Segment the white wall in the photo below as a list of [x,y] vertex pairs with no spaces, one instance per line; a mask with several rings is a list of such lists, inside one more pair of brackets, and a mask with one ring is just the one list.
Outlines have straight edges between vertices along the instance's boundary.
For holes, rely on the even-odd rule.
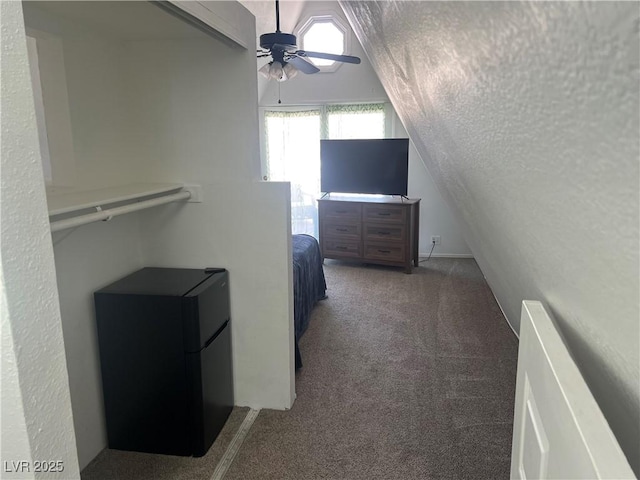
[[[255,187],[251,182],[259,176],[255,58],[253,53],[185,27],[183,23],[146,2],[103,2],[95,6],[84,3],[26,3],[26,24],[59,37],[62,41],[75,159],[76,188],[83,189],[138,182],[179,182],[205,184],[205,202],[166,206],[53,234],[56,268],[80,468],[84,468],[107,444],[92,292],[144,266],[173,266],[202,268],[215,263],[229,268],[231,277],[236,394],[236,403],[253,407],[290,408],[294,397],[290,243],[287,235],[288,203],[282,186]],[[238,25],[253,32],[253,17],[241,8]],[[254,252],[248,241],[257,238],[271,240]],[[277,293],[265,299],[265,282]]]
[[203,185],[204,203],[146,212],[142,222],[144,264],[193,267],[220,266],[229,269],[232,301],[232,330],[234,346],[234,372],[236,403],[257,408],[290,408],[294,398],[291,288],[290,205],[288,184],[252,183],[259,175],[257,96],[254,52],[232,49],[207,39],[181,42],[136,42],[130,45],[132,102],[135,112],[132,133],[144,150],[139,156],[146,158],[146,178],[151,181],[176,180]]
[[256,96],[255,58],[245,50],[233,48],[209,38],[176,41],[139,41],[128,43],[128,96],[127,101],[131,106],[130,134],[135,158],[141,163],[145,181],[178,181],[193,183],[204,181],[247,180],[259,178],[258,122]]
[[228,181],[203,185],[203,204],[173,205],[166,208],[149,211],[141,222],[144,243],[144,264],[157,266],[199,268],[210,266],[227,268],[229,272],[232,326],[235,404],[257,408],[289,409],[295,397],[292,317],[293,319],[290,210],[289,183]]
[[75,430],[78,441],[78,456],[81,470],[107,445],[102,385],[93,298],[93,292],[144,266],[140,249],[138,214],[114,218],[108,222],[100,222],[84,226],[74,230],[66,230],[53,234],[58,290],[61,301],[61,312],[66,351]]
[[[107,444],[99,355],[92,293],[100,288],[142,267],[137,214],[76,229],[59,232],[52,235],[54,247],[57,281],[67,362],[69,370],[69,381],[80,468],[84,468]],[[127,99],[126,66],[123,61],[127,52],[126,42],[102,31],[95,32],[85,22],[77,22],[41,9],[31,3],[25,3],[25,22],[28,26],[53,35],[62,41],[74,154],[74,170],[75,187],[83,189],[131,182],[140,176],[140,163],[133,159],[129,134],[130,116]]]
[[30,84],[25,35],[20,2],[1,2],[0,9],[2,20],[2,98],[1,213],[1,233],[2,243],[0,277],[2,344],[2,438],[0,455],[3,467],[3,478],[42,478],[42,474],[34,473],[34,464],[29,462],[26,474],[13,474],[5,471],[6,465],[13,461],[58,460],[63,463],[63,472],[47,474],[47,478],[79,478],[67,372],[52,249],[50,242],[42,168],[39,157],[39,147],[33,99]]
[[[420,198],[419,253],[421,257],[426,257],[430,254],[434,257],[473,257],[465,241],[460,227],[451,209],[440,194],[436,184],[426,168],[414,144],[410,140],[409,158],[408,197],[413,198]],[[394,111],[393,136],[401,138],[409,136]],[[441,244],[434,246],[431,242],[431,236],[440,236]],[[427,262],[421,265],[428,267]]]
[[[25,25],[30,28],[43,32],[61,40],[63,50],[62,54],[68,99],[68,110],[71,122],[75,173],[66,175],[76,183],[65,185],[81,188],[102,187],[122,183],[139,174],[135,169],[139,163],[133,159],[128,136],[129,126],[129,109],[126,94],[127,79],[123,59],[127,53],[126,43],[108,30],[93,28],[92,24],[74,19],[46,9],[46,3],[24,2]],[[57,114],[61,108],[55,105]],[[45,103],[45,110],[50,106]]]
[[[293,79],[280,84],[282,106],[301,105],[312,105],[338,103],[354,103],[389,102],[385,91],[355,35],[350,31],[351,40],[348,54],[360,57],[363,62],[359,65],[344,64],[336,72],[307,75],[301,73]],[[472,256],[466,244],[457,221],[448,206],[442,198],[435,183],[425,166],[417,150],[412,145],[409,154],[409,179],[408,192],[410,197],[421,198],[419,249],[420,254],[426,256],[431,250],[431,235],[441,236],[441,245],[436,246],[433,251],[433,256]],[[329,12],[338,16],[346,27],[350,29],[348,22],[337,2],[308,2],[302,12],[298,25],[302,25],[310,15],[325,15]],[[278,83],[271,80],[259,102],[262,107],[278,106]],[[392,137],[404,137],[409,136],[393,111]],[[288,8],[285,3],[281,8]],[[264,129],[262,123],[259,128]]]
[[463,225],[465,236],[480,266],[513,327],[517,330],[522,299],[540,300],[552,312],[576,360],[636,473],[640,474],[640,422],[639,227],[639,61],[638,4],[620,2],[531,2],[344,2],[344,6],[393,103],[427,165]]

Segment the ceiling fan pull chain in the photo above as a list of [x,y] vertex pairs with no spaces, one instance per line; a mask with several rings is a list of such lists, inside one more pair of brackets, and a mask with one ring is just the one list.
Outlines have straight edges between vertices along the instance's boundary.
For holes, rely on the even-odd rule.
[[281,97],[280,99],[281,95],[280,92],[281,84],[282,83],[278,82],[278,104],[279,104],[283,103],[281,101]]

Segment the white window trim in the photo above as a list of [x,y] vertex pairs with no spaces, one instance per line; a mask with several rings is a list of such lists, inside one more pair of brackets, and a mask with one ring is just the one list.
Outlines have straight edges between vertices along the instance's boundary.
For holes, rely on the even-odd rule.
[[[320,14],[312,14],[304,17],[306,20],[298,25],[294,31],[296,36],[299,40],[299,47],[303,50],[305,49],[304,42],[304,34],[316,23],[321,23],[332,22],[343,34],[343,40],[344,44],[343,55],[350,55],[351,39],[350,31],[346,26],[337,13],[331,10],[324,10],[328,13]],[[335,61],[333,64],[326,66],[316,66],[321,71],[317,73],[332,73],[337,71],[344,63]]]

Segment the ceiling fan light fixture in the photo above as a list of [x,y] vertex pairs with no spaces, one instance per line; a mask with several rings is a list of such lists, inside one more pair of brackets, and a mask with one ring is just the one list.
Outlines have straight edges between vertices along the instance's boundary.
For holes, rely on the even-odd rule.
[[269,62],[262,66],[258,71],[264,78],[269,79],[270,79],[270,70],[271,64],[274,62]]
[[283,64],[278,61],[272,61],[261,67],[258,71],[262,76],[269,80],[275,80],[279,82],[285,81],[294,77],[298,74],[298,70],[292,65],[286,62]]
[[288,63],[287,62],[284,66],[283,70],[285,75],[286,75],[286,79],[291,79],[295,77],[298,73],[298,71],[292,64]]
[[285,77],[283,80],[284,72],[283,67],[281,63],[278,61],[274,61],[270,63],[269,74],[269,78],[278,81],[282,81],[287,79]]

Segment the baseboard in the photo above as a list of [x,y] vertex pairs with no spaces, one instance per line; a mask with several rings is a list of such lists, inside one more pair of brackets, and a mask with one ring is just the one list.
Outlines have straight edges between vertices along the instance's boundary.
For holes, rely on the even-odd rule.
[[518,340],[519,342],[519,335],[515,330],[509,320],[505,312],[487,279],[483,273],[483,277],[489,288],[504,318],[504,320],[510,328],[515,336]]
[[260,411],[259,409],[249,409],[248,413],[225,451],[222,457],[219,461],[210,479],[211,480],[222,480],[230,467],[239,451],[241,446],[249,432],[252,425],[258,416]]
[[[437,257],[440,258],[474,258],[473,254],[463,254],[443,253],[432,253],[431,256],[433,258]],[[419,258],[423,259],[429,257],[429,253],[419,253]]]
[[495,295],[491,289],[490,289],[495,300],[500,309],[505,321],[510,328],[517,339],[519,340],[519,334],[515,331],[513,327],[509,321],[500,303]]

